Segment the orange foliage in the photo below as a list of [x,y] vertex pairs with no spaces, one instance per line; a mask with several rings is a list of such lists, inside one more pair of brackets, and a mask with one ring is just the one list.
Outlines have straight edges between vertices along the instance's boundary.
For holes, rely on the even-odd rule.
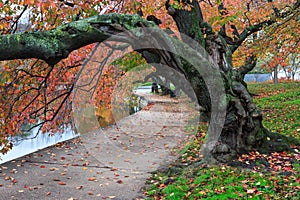
[[[0,87],[0,92],[1,96],[0,103],[0,152],[6,153],[13,145],[8,141],[8,136],[21,133],[23,124],[37,124],[45,122],[41,129],[42,132],[51,131],[61,131],[66,123],[70,123],[72,119],[71,112],[71,104],[70,100],[73,84],[81,64],[94,47],[94,45],[89,45],[84,48],[72,52],[68,58],[53,66],[49,66],[42,61],[34,59],[28,60],[17,60],[1,62]],[[67,5],[61,1],[48,1],[27,0],[23,1],[7,1],[1,4],[0,14],[1,13],[0,34],[9,34],[21,31],[27,31],[46,30],[54,28],[66,22],[73,21],[75,15],[81,13],[80,18],[92,16],[97,4],[102,1],[94,1],[94,4],[90,4],[79,2],[78,5]]]
[[[295,52],[299,53],[299,44],[300,38],[299,29],[299,19],[298,21],[299,13],[295,13],[289,19],[277,19],[278,23],[273,26],[267,27],[255,35],[248,38],[233,55],[233,62],[234,66],[239,66],[243,65],[247,57],[255,54],[262,59],[266,58],[267,52],[273,55],[272,66],[268,67],[273,67],[279,64],[286,66],[288,62],[288,54]],[[228,36],[233,36],[233,30],[230,25],[234,25],[240,33],[247,27],[275,17],[272,13],[274,12],[273,8],[275,7],[279,10],[283,9],[285,10],[291,8],[288,6],[297,1],[293,0],[282,0],[271,2],[265,0],[255,1],[251,1],[223,0],[223,1],[209,1],[210,3],[203,1],[200,4],[206,21],[212,24],[214,30],[219,30],[221,26],[225,25]],[[223,2],[226,11],[221,14],[218,10],[218,5]],[[279,54],[278,45],[280,50],[281,54]]]

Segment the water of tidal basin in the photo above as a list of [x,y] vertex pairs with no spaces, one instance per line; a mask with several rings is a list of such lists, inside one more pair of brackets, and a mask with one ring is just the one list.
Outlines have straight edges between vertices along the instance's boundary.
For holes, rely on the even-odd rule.
[[[38,132],[38,127],[31,131],[30,135],[29,135],[25,137],[29,139],[24,139],[19,138],[19,140],[8,153],[4,155],[0,153],[0,164],[10,161],[23,156],[37,151],[61,142],[69,140],[79,136],[79,134],[75,134],[71,129],[72,128],[68,128],[63,132],[65,133],[57,133],[53,135],[50,135],[46,133],[44,134],[41,133],[36,136],[37,130]],[[150,93],[151,91],[151,86],[141,86],[143,87],[138,87],[138,89],[133,91],[135,92],[144,93]],[[140,109],[134,109],[136,113]]]
[[30,135],[26,136],[26,138],[22,138],[18,137],[18,141],[14,144],[13,148],[6,154],[2,155],[1,153],[0,156],[0,164],[10,161],[23,156],[37,151],[53,145],[76,137],[80,135],[79,134],[75,134],[70,128],[67,128],[64,133],[55,133],[54,135],[50,136],[50,135],[46,133],[44,134],[40,133],[34,138],[33,138],[36,134],[38,130],[38,126],[37,128],[33,129]]

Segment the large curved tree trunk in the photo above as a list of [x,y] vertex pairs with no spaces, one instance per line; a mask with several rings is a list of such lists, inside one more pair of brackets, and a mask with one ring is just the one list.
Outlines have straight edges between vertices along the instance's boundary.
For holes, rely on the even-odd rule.
[[[268,131],[262,126],[262,111],[253,103],[252,98],[247,89],[247,85],[243,80],[245,74],[253,69],[256,63],[255,57],[251,57],[247,60],[246,64],[238,69],[234,69],[232,65],[232,54],[236,47],[230,48],[226,40],[226,35],[222,34],[222,30],[218,33],[213,32],[210,26],[203,22],[202,13],[197,1],[193,1],[193,9],[190,11],[176,9],[170,6],[167,1],[166,7],[176,23],[184,41],[185,35],[192,38],[200,43],[206,50],[218,67],[223,78],[225,88],[227,103],[226,116],[224,125],[219,139],[212,151],[206,155],[208,159],[215,159],[220,162],[227,162],[231,160],[241,153],[260,148],[262,143],[265,143]],[[197,76],[199,81],[194,81],[193,88],[197,96],[198,103],[205,109],[205,115],[210,121],[211,104],[211,100],[207,94],[207,90],[201,80],[201,74],[190,73],[190,66],[183,66],[188,74],[190,74],[189,80],[193,82]]]

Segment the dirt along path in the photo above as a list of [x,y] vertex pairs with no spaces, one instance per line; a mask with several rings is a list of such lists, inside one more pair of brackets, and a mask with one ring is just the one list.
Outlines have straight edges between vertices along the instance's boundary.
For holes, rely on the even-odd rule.
[[197,114],[189,105],[188,107],[186,98],[171,98],[148,94],[142,94],[150,103],[147,107],[142,110],[119,121],[115,125],[105,129],[100,129],[91,133],[82,135],[80,138],[58,144],[4,164],[0,165],[0,200],[19,199],[29,200],[50,199],[65,200],[106,199],[117,199],[121,200],[138,199],[143,199],[143,195],[141,189],[144,185],[146,180],[159,166],[175,160],[178,156],[172,149],[181,144],[189,137],[186,128]]

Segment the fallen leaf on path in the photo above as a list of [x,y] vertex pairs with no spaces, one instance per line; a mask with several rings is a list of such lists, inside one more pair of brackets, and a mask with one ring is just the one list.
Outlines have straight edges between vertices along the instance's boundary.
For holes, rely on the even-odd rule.
[[91,177],[87,179],[90,181],[95,181],[97,179],[95,177]]
[[19,172],[15,169],[10,170],[10,173],[17,173]]
[[66,183],[61,181],[57,183],[60,185],[66,185]]
[[116,168],[112,167],[111,170],[112,171],[118,171],[118,168]]
[[82,187],[84,186],[79,186],[75,188],[78,190],[84,188]]
[[117,183],[122,184],[124,182],[122,180],[118,180]]

